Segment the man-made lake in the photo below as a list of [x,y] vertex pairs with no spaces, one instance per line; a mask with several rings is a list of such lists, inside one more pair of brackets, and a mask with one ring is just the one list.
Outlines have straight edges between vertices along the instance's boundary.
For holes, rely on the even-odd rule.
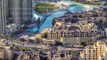
[[[39,30],[40,32],[44,29],[47,28],[51,28],[52,26],[52,22],[53,18],[60,17],[64,15],[67,11],[56,11],[58,12],[54,12],[49,16],[45,19],[44,23],[40,26]],[[72,13],[81,12],[92,10],[94,10],[92,9],[96,7],[94,6],[90,6],[82,4],[73,3],[71,2],[72,5],[68,8],[66,9],[69,11],[74,12]],[[36,31],[37,31],[37,27],[32,27],[34,28],[29,28],[27,31],[32,33]],[[33,13],[35,18],[36,16],[37,18],[37,15]]]

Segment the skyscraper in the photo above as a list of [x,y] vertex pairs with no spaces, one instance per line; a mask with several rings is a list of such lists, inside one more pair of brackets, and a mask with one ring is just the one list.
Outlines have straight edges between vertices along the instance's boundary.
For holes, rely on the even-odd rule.
[[19,29],[21,29],[19,28],[23,26],[21,25],[23,25],[25,21],[30,20],[32,17],[32,0],[0,0],[0,33],[4,33],[2,34],[8,33],[8,34],[12,33],[12,29],[14,32],[14,29],[10,27],[15,27],[12,25],[16,25],[18,30]]
[[30,20],[32,17],[32,0],[11,0],[11,10],[10,8],[11,12],[10,10],[12,17],[12,18],[18,27],[19,29],[21,26],[24,22],[25,21]]
[[6,23],[8,12],[8,0],[0,0],[0,33],[6,33]]

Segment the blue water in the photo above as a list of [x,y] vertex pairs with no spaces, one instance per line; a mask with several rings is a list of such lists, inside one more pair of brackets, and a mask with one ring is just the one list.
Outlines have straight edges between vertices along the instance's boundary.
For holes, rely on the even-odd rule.
[[[47,28],[51,28],[52,26],[52,22],[53,18],[58,17],[60,17],[64,15],[67,11],[58,11],[60,12],[55,12],[50,15],[52,16],[48,16],[45,21],[42,25],[39,30],[40,32],[44,30],[43,29]],[[91,6],[87,6],[80,4],[73,4],[73,6],[69,7],[68,10],[74,13],[79,12],[91,10],[95,7]],[[27,31],[32,33],[36,31],[37,31],[37,27],[33,27],[35,28],[29,28]],[[38,18],[37,15],[34,15],[34,16]]]
[[52,15],[46,18],[46,20],[42,25],[39,30],[40,32],[45,28],[51,28],[52,26],[52,22],[53,18],[60,17],[64,15],[67,11],[61,11],[53,13],[52,14]]
[[93,10],[94,7],[90,6],[85,6],[78,4],[77,4],[72,7],[68,8],[68,10],[74,13],[78,12],[82,12],[86,11]]
[[[45,21],[42,25],[39,30],[40,32],[44,29],[47,28],[51,28],[52,26],[52,22],[53,18],[60,17],[64,15],[67,11],[60,11],[58,12],[52,13],[51,16],[48,16]],[[29,28],[27,31],[32,33],[33,32],[37,31],[37,27],[33,27],[35,28]]]

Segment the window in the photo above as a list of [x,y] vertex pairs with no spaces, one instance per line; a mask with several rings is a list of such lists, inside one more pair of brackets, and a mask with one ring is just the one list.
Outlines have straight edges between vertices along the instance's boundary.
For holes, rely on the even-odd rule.
[[88,59],[91,60],[91,58]]
[[91,54],[89,54],[89,57],[91,57]]
[[84,60],[87,60],[85,57]]
[[95,50],[93,50],[93,53],[95,53]]
[[86,53],[85,56],[86,58]]
[[91,53],[91,50],[89,50],[89,53]]

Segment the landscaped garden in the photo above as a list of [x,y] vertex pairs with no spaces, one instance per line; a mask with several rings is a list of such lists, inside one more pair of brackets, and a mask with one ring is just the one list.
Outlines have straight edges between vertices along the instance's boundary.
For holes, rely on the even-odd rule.
[[54,4],[46,3],[41,3],[33,7],[34,11],[41,13],[45,13],[54,11],[55,8],[56,10],[57,6],[56,8]]

